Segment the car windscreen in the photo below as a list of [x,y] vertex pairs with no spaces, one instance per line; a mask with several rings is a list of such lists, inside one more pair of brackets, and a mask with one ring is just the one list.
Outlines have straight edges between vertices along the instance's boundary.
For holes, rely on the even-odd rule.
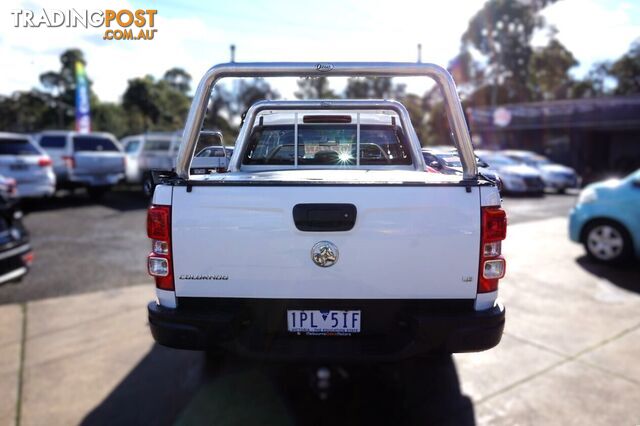
[[66,144],[66,136],[62,135],[42,135],[39,141],[39,145],[43,148],[64,148]]
[[447,167],[454,167],[458,168],[462,167],[462,164],[459,157],[456,155],[448,153],[444,154],[436,154],[437,157],[445,163]]
[[127,143],[126,144],[124,148],[126,153],[130,154],[133,153],[137,152],[138,149],[140,145],[140,140],[135,139],[137,140],[132,140]]
[[[298,125],[298,165],[355,165],[357,153],[357,126],[349,124]],[[361,165],[408,165],[412,164],[408,145],[400,129],[390,125],[360,125],[360,149],[359,156]],[[294,125],[260,126],[253,133],[243,160],[244,165],[294,165]]]
[[118,151],[117,147],[112,140],[104,137],[94,136],[74,136],[73,140],[74,150],[76,152],[106,151]]
[[27,139],[17,138],[2,138],[0,141],[0,155],[40,155],[40,153]]

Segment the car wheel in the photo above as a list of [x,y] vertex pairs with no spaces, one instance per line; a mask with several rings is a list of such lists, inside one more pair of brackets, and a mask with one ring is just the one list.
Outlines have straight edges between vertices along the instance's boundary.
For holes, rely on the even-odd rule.
[[628,233],[624,227],[616,222],[608,221],[603,221],[590,224],[586,228],[584,234],[583,243],[589,257],[596,261],[604,263],[619,263],[629,259],[632,252],[632,243]]
[[145,176],[143,180],[142,189],[144,194],[147,198],[151,198],[153,196],[154,190],[154,186],[152,177],[150,174]]

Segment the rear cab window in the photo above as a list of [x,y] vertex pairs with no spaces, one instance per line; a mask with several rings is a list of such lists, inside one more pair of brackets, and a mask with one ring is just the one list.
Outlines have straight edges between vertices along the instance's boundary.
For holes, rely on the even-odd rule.
[[41,155],[40,151],[26,138],[2,138],[0,141],[0,155]]
[[[396,120],[388,116],[363,118],[359,126],[359,151],[358,153],[358,126],[350,115],[348,119],[336,120],[345,122],[332,122],[330,115],[325,119],[309,119],[301,114],[297,128],[297,166],[352,166],[358,163],[362,166],[412,165],[409,143],[402,129],[395,124]],[[292,119],[290,124],[268,124],[256,126],[253,131],[242,161],[244,165],[294,165],[296,148],[294,143],[295,127]]]
[[50,149],[48,148],[59,149],[63,149],[66,144],[66,136],[62,135],[42,135],[39,140],[39,145],[43,148]]
[[73,137],[73,146],[74,152],[117,152],[119,150],[115,143],[109,138],[100,136],[92,136],[79,135]]

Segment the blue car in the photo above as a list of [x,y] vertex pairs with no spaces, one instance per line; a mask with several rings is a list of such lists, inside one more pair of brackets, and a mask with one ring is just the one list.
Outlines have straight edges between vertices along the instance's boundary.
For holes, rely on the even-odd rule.
[[629,260],[634,257],[640,259],[640,170],[637,171],[623,179],[613,179],[588,185],[580,194],[576,205],[570,213],[569,230],[571,240],[583,244],[590,258],[603,263],[618,263]]

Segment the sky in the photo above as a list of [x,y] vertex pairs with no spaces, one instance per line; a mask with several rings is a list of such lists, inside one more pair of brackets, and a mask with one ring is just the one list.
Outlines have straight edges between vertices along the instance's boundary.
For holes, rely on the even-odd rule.
[[[167,69],[179,65],[193,76],[195,85],[206,69],[215,64],[229,61],[229,44],[237,45],[236,61],[304,61],[321,62],[344,61],[416,61],[416,44],[422,43],[422,61],[445,65],[458,52],[461,34],[465,31],[469,20],[483,5],[484,0],[452,0],[437,3],[414,0],[377,1],[333,0],[310,2],[276,0],[232,1],[160,0],[156,1],[98,0],[2,0],[0,7],[0,95],[39,86],[38,77],[43,71],[59,69],[59,54],[70,47],[83,49],[87,62],[87,73],[94,83],[93,88],[101,100],[119,101],[129,79],[146,75],[161,77]],[[632,42],[640,37],[640,2],[633,0],[562,0],[542,11],[546,21],[558,30],[557,37],[576,57],[581,64],[572,71],[576,76],[583,76],[595,62],[617,59],[628,50]],[[105,28],[14,28],[11,10],[23,9],[38,11],[42,9],[157,9],[155,39],[146,41],[108,41],[101,39]],[[274,82],[281,94],[288,96],[295,90],[295,80]],[[419,92],[423,87],[411,79],[408,89]],[[534,38],[536,45],[546,42],[546,32]]]

